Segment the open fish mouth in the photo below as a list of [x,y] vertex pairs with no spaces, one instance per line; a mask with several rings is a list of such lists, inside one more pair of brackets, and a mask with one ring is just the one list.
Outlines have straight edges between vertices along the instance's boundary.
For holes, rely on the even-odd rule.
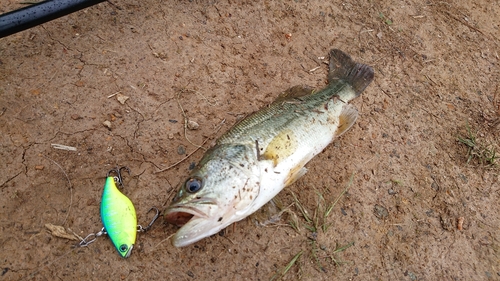
[[184,225],[188,222],[194,217],[196,216],[200,217],[200,213],[198,210],[194,209],[190,209],[179,207],[181,208],[176,208],[168,209],[167,212],[164,217],[167,222],[171,224],[173,224],[180,227]]
[[[209,218],[209,215],[205,212],[201,210],[208,205],[217,205],[215,201],[211,200],[202,199],[198,199],[186,204],[184,203],[176,204],[167,209],[164,218],[168,223],[173,224],[180,227],[184,225],[194,218]],[[200,207],[195,207],[197,204]],[[195,206],[190,206],[194,204]]]

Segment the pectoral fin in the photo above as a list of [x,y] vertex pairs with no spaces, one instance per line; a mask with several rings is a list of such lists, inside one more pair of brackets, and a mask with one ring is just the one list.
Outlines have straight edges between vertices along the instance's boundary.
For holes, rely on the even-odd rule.
[[339,123],[338,128],[335,134],[335,137],[341,136],[344,133],[349,129],[350,129],[357,119],[358,113],[357,109],[353,106],[349,104],[345,104],[343,108],[341,113],[339,117]]

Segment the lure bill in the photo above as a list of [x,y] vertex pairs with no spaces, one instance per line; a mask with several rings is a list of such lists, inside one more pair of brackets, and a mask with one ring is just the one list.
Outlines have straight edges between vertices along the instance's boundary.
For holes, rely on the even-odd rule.
[[179,247],[186,246],[218,232],[234,222],[241,220],[256,211],[275,196],[285,187],[291,184],[306,173],[306,163],[328,146],[333,140],[347,131],[354,123],[358,115],[357,109],[348,102],[359,96],[374,78],[374,72],[370,66],[353,61],[348,55],[339,50],[330,50],[328,86],[319,90],[301,86],[293,87],[283,93],[271,104],[243,119],[218,139],[215,145],[205,153],[199,164],[182,183],[176,196],[165,212],[164,220],[181,227],[172,239],[174,246]]
[[[122,184],[120,170],[124,168],[117,168],[108,173],[102,195],[100,210],[102,222],[105,230],[119,254],[124,258],[129,257],[135,244],[137,232],[137,218],[135,208],[130,199],[120,192],[117,187],[116,183]],[[110,175],[113,172],[117,174],[116,178]]]

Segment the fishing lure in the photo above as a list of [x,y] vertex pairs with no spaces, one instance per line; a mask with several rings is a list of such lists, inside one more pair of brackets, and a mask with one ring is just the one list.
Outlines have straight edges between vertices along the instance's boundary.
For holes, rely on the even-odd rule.
[[[135,208],[130,199],[120,192],[117,186],[123,187],[123,182],[121,172],[124,168],[130,175],[130,169],[126,167],[116,168],[107,173],[101,201],[100,209],[101,219],[104,227],[97,233],[88,235],[79,245],[86,246],[95,241],[96,238],[102,235],[107,234],[121,257],[125,258],[129,257],[135,244],[137,232],[144,232],[148,231],[159,216],[159,211],[156,207],[152,207],[148,212],[152,210],[156,210],[156,214],[150,224],[145,228],[137,224],[137,218]],[[93,235],[94,239],[87,241]],[[114,176],[111,174],[117,174]]]

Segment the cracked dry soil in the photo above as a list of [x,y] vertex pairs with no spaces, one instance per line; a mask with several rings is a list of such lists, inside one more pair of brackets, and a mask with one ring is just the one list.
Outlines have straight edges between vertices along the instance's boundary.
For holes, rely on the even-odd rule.
[[[0,280],[152,280],[268,280],[272,278],[312,280],[500,280],[499,170],[484,167],[473,161],[467,164],[467,148],[456,139],[465,135],[468,122],[480,141],[498,146],[500,108],[499,75],[500,2],[495,0],[459,1],[227,1],[193,1],[127,0],[107,2],[0,40]],[[177,229],[159,220],[150,232],[140,235],[129,259],[120,258],[107,237],[100,237],[86,248],[72,248],[77,242],[51,235],[44,224],[58,225],[81,236],[100,231],[99,202],[106,172],[117,164],[130,167],[133,175],[125,177],[124,193],[133,201],[142,225],[151,219],[146,213],[151,206],[165,207],[190,168],[204,153],[195,146],[204,142],[206,147],[244,116],[270,103],[282,91],[299,83],[323,88],[327,72],[326,57],[331,48],[340,48],[356,60],[374,66],[375,82],[353,103],[361,114],[355,126],[307,165],[309,173],[277,196],[285,207],[294,202],[292,191],[312,217],[337,199],[348,184],[348,191],[341,197],[325,220],[328,229],[311,232],[296,204],[274,224],[257,227],[251,218],[239,222],[220,233],[185,248],[175,249],[167,239]],[[9,0],[0,2],[1,13],[22,7],[19,1]],[[184,131],[184,116],[199,124],[199,129]],[[303,252],[283,277],[279,274],[299,252]],[[76,152],[52,148],[52,143],[76,147]],[[163,172],[155,172],[170,166],[192,153],[186,160]],[[299,224],[298,232],[288,224],[295,219]],[[336,248],[353,243],[352,247],[333,253]]]

